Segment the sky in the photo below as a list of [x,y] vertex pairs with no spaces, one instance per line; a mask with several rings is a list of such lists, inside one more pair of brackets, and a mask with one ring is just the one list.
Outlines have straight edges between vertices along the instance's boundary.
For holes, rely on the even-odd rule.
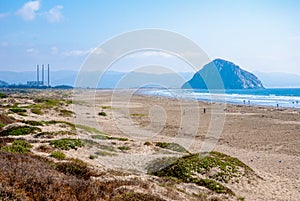
[[[184,1],[180,0],[100,0],[37,0],[33,1],[23,0],[0,0],[0,71],[28,71],[35,70],[36,64],[50,63],[53,70],[78,70],[91,52],[106,41],[123,33],[135,30],[153,28],[167,30],[183,35],[196,43],[208,55],[210,59],[221,58],[231,61],[251,72],[280,72],[300,74],[300,1],[296,0],[191,0]],[[187,71],[184,65],[171,56],[147,53],[142,55],[145,63],[155,60],[176,65],[180,71]],[[130,60],[135,57],[130,56],[122,60],[115,68],[120,71],[126,70],[126,65],[135,65],[140,62]]]

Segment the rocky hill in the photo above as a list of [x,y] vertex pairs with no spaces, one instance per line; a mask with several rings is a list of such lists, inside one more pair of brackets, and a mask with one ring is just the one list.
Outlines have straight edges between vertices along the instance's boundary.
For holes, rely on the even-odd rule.
[[218,76],[220,76],[222,80],[225,89],[253,89],[264,88],[262,82],[253,74],[240,68],[240,67],[231,62],[221,59],[216,59],[211,62],[207,64],[199,71],[194,75],[192,79],[187,82],[183,84],[182,88],[195,88],[199,89],[216,88],[223,88],[222,84],[218,83]]

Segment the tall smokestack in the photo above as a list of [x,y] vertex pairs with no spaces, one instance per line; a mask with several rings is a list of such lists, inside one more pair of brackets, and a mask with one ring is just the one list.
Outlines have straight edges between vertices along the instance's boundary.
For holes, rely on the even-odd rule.
[[48,69],[48,75],[47,73],[48,77],[48,87],[50,87],[50,67],[48,63],[48,67],[47,71]]
[[42,64],[42,87],[44,84],[44,64]]
[[37,63],[37,86],[39,82],[39,65]]

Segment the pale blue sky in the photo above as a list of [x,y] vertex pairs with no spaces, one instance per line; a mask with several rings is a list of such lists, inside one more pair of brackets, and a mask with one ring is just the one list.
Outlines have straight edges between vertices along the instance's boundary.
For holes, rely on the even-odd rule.
[[50,63],[54,70],[67,69],[78,70],[90,51],[112,37],[132,30],[147,28],[159,28],[176,32],[189,38],[198,44],[212,59],[217,57],[229,60],[250,71],[277,72],[286,72],[300,74],[300,1],[296,0],[208,0],[204,1],[198,0],[106,0],[42,0],[38,1],[18,0],[0,0],[0,71],[7,70],[20,71],[34,70],[37,63]]

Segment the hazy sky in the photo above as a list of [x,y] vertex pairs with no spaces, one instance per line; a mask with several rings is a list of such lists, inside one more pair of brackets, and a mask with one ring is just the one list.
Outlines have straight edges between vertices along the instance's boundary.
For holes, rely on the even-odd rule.
[[[18,0],[0,0],[0,70],[12,70],[17,71],[34,70],[37,63],[50,63],[54,70],[67,69],[78,70],[88,54],[96,47],[105,41],[119,34],[137,29],[152,28],[159,28],[176,32],[189,38],[195,42],[207,53],[210,58],[223,58],[231,61],[250,71],[300,73],[300,1],[296,0],[208,0],[204,1],[198,0],[118,0],[42,0],[38,1]],[[149,53],[147,59],[154,59],[155,55]],[[168,59],[163,56],[155,59]]]

